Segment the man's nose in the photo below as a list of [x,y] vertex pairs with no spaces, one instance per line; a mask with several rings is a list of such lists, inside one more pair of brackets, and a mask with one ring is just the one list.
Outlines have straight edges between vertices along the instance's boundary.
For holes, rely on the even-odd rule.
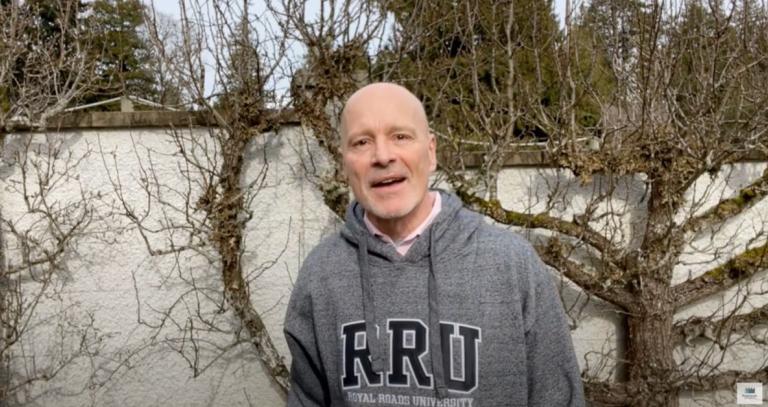
[[387,140],[376,141],[373,159],[373,165],[385,166],[389,164],[395,160],[394,150],[390,144]]

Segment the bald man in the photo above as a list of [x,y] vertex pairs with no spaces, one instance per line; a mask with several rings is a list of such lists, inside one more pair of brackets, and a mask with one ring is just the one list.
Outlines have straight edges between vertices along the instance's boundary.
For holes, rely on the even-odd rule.
[[436,145],[421,102],[403,86],[378,82],[361,88],[348,99],[341,117],[341,145],[344,173],[356,199],[347,210],[345,225],[340,232],[324,239],[306,258],[292,294],[285,320],[285,336],[292,354],[290,406],[584,406],[579,372],[563,310],[553,282],[531,246],[519,236],[485,223],[480,216],[463,208],[456,195],[428,189],[429,176],[436,168]]

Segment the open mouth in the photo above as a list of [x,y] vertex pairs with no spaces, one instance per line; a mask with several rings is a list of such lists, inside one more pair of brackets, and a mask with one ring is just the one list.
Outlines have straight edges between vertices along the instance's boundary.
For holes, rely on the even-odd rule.
[[374,188],[386,188],[396,186],[406,181],[405,177],[394,176],[396,177],[389,177],[378,180],[372,183],[371,186]]

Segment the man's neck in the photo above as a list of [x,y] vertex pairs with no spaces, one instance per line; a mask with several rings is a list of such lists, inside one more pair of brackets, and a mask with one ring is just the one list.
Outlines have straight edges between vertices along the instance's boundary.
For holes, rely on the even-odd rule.
[[428,191],[423,201],[415,208],[413,212],[403,218],[395,219],[383,219],[365,214],[365,218],[382,233],[389,237],[393,241],[397,242],[401,241],[419,228],[425,220],[429,217],[435,202],[437,191]]

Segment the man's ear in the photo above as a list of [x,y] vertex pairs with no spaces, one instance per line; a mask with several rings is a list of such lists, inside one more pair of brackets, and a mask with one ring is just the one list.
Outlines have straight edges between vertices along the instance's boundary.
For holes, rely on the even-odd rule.
[[348,182],[349,179],[348,174],[346,163],[342,156],[341,165],[341,177],[344,182]]
[[434,134],[430,132],[429,135],[430,140],[429,141],[429,149],[430,165],[430,169],[433,173],[437,169],[436,146],[436,138]]

